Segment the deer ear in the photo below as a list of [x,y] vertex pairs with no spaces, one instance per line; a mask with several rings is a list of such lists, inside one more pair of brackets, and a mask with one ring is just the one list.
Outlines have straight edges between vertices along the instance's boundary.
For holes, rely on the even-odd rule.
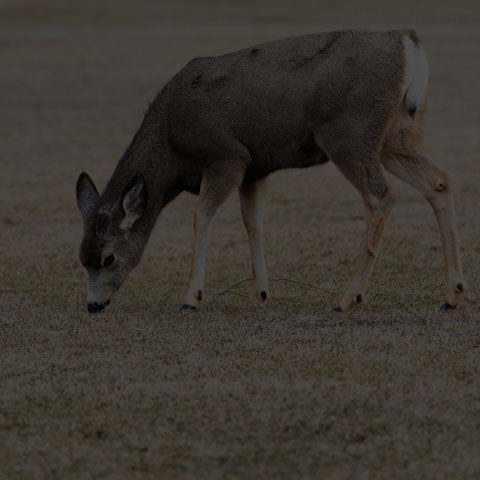
[[84,223],[87,223],[88,218],[94,210],[99,200],[99,195],[97,190],[93,182],[87,173],[83,172],[78,178],[76,188],[77,204],[82,216]]
[[123,230],[127,230],[131,228],[137,219],[141,217],[146,206],[147,200],[147,192],[146,183],[142,175],[138,174],[137,173],[125,188],[122,197],[122,206],[124,215],[125,215],[120,224],[120,228]]

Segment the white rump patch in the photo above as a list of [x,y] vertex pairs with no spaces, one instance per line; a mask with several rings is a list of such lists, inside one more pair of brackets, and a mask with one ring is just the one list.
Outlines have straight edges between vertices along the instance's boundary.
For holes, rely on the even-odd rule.
[[405,76],[401,94],[405,95],[406,106],[408,111],[415,111],[422,103],[426,94],[429,74],[428,61],[425,51],[421,45],[415,45],[411,38],[405,35],[403,40],[405,51]]

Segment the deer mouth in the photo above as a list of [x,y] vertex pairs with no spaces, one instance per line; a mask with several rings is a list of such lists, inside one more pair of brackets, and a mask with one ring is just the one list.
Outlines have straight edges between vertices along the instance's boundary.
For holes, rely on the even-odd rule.
[[96,313],[100,312],[104,310],[106,306],[110,304],[110,300],[108,300],[104,303],[98,303],[96,302],[87,304],[87,308],[90,313]]

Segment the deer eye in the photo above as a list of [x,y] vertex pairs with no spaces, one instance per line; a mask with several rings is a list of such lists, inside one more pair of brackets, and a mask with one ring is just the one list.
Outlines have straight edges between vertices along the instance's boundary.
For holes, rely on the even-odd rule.
[[108,267],[112,265],[115,259],[113,255],[110,255],[104,259],[103,265],[104,267]]

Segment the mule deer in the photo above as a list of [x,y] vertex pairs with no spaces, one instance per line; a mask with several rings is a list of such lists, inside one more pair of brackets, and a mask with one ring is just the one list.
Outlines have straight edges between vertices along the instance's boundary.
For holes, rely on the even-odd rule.
[[366,209],[366,228],[354,270],[345,291],[334,310],[348,311],[363,299],[385,223],[394,204],[395,196],[384,169],[418,189],[430,203],[437,217],[444,252],[447,288],[443,310],[454,308],[459,304],[464,287],[451,181],[448,173],[434,164],[421,151],[421,127],[428,73],[427,58],[414,31],[340,31],[308,35],[264,44],[216,57],[194,59],[167,83],[151,105],[140,127],[120,161],[101,196],[89,176],[83,172],[77,182],[77,200],[85,224],[79,258],[88,271],[88,311],[102,310],[133,268],[138,264],[152,229],[161,210],[183,190],[200,195],[194,218],[195,236],[189,286],[182,309],[193,309],[202,301],[208,236],[213,215],[235,189],[239,191],[243,220],[249,237],[254,283],[254,296],[262,303],[269,297],[262,239],[262,228],[266,191],[266,176],[279,169],[314,166],[331,160],[360,192]]

